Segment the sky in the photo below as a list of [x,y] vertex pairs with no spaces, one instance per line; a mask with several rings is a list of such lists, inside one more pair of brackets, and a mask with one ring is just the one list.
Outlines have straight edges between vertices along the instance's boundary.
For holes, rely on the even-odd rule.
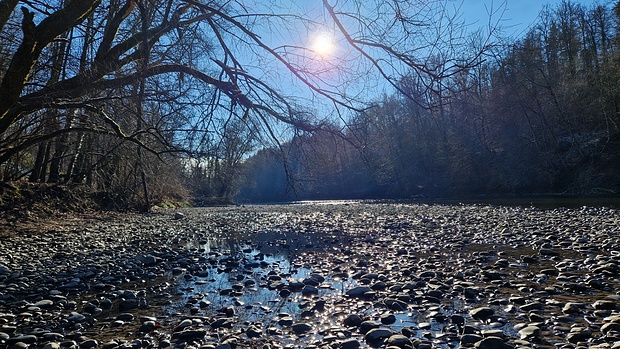
[[[375,99],[385,93],[390,94],[393,90],[368,62],[349,68],[345,64],[363,61],[356,52],[348,48],[343,38],[337,39],[323,51],[323,46],[315,46],[317,37],[323,35],[322,29],[312,26],[296,25],[289,22],[280,27],[275,21],[272,25],[263,27],[266,31],[260,35],[271,47],[306,47],[318,54],[319,58],[307,59],[308,51],[302,52],[299,56],[291,55],[293,62],[299,64],[301,70],[312,72],[319,71],[322,80],[318,83],[320,87],[344,93],[348,96],[365,100]],[[489,12],[491,12],[491,26],[495,27],[499,24],[504,30],[499,36],[504,37],[509,36],[515,39],[522,37],[531,25],[536,23],[538,15],[546,4],[554,8],[564,0],[442,0],[447,2],[448,10],[457,11],[461,14],[461,19],[473,32],[480,28],[489,28]],[[300,98],[299,102],[312,108],[331,110],[330,102],[310,96],[308,89],[302,84],[286,69],[273,61],[265,60],[256,60],[254,55],[250,54],[252,60],[246,64],[245,69],[256,69],[258,76],[273,82],[277,86],[281,86],[283,94]],[[318,23],[326,21],[326,29],[337,32],[320,0],[273,0],[264,2],[258,1],[251,3],[256,7],[252,9],[258,13],[268,13],[274,11],[281,13],[298,13]],[[595,3],[609,4],[617,0],[569,0],[574,3],[579,3],[589,8]],[[265,66],[277,66],[262,77]],[[333,4],[343,4],[338,0],[328,0]],[[345,3],[358,4],[357,0]],[[301,50],[292,48],[291,52]],[[276,3],[277,7],[268,7]],[[297,62],[295,57],[301,57]]]
[[[539,13],[546,4],[551,5],[553,8],[563,0],[454,0],[454,6],[462,5],[459,10],[463,13],[463,19],[472,23],[473,27],[484,26],[488,23],[488,13],[491,8],[496,12],[492,19],[502,18],[501,24],[505,29],[505,33],[513,37],[520,37],[537,18]],[[570,0],[574,3],[579,3],[587,7],[595,3],[604,4],[614,3],[614,0]]]

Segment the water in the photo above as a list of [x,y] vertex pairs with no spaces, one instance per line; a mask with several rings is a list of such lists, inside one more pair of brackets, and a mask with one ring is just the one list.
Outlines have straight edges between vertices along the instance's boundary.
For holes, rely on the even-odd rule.
[[[246,329],[248,323],[256,324],[269,332],[282,343],[309,343],[321,340],[330,333],[332,328],[337,328],[348,311],[348,306],[339,303],[347,289],[356,285],[355,281],[348,277],[344,279],[325,275],[325,280],[317,286],[318,292],[305,294],[298,290],[285,297],[279,294],[282,287],[272,287],[273,283],[280,281],[286,285],[309,278],[314,271],[304,265],[303,258],[309,253],[325,253],[330,245],[340,240],[334,234],[302,234],[275,230],[260,233],[251,241],[244,241],[205,239],[188,243],[186,247],[200,252],[201,256],[212,264],[208,269],[208,276],[185,279],[183,274],[172,276],[179,299],[163,308],[168,317],[185,317],[189,308],[194,307],[193,317],[217,318],[226,316],[234,310],[234,320],[231,331]],[[284,317],[289,317],[292,323],[310,323],[314,329],[313,333],[293,338],[281,334],[289,325],[279,324]],[[410,323],[403,321],[403,326]]]
[[[540,276],[541,269],[562,268],[562,260],[575,261],[576,266],[583,265],[583,245],[566,241],[591,241],[580,235],[587,231],[602,231],[615,222],[609,215],[599,217],[586,210],[541,211],[533,209],[464,205],[440,206],[385,203],[373,204],[324,202],[317,204],[303,202],[291,205],[227,208],[208,213],[208,217],[229,217],[232,224],[225,219],[217,220],[217,228],[204,234],[200,239],[189,240],[181,247],[192,252],[192,260],[184,270],[166,276],[174,295],[162,309],[170,331],[181,321],[188,318],[201,319],[217,344],[232,333],[243,339],[248,347],[260,347],[261,341],[271,341],[283,345],[305,347],[350,338],[358,339],[364,348],[368,346],[359,330],[343,326],[343,318],[355,313],[367,320],[379,321],[383,315],[393,314],[397,322],[383,325],[396,333],[410,331],[412,340],[425,340],[440,348],[458,348],[460,329],[449,321],[452,315],[462,315],[467,323],[481,330],[500,330],[509,338],[520,338],[514,326],[525,319],[506,307],[506,303],[493,303],[517,294],[534,300],[547,286],[564,291],[564,282],[554,276]],[[389,285],[425,282],[403,292],[412,296],[403,310],[388,309],[382,302],[387,294],[395,298],[399,291],[381,292],[377,300],[347,297],[346,292],[359,284],[369,285],[377,280],[362,282],[356,274],[361,270],[382,274]],[[281,293],[283,289],[310,277],[315,272],[326,279],[318,284],[316,293],[303,294],[297,289],[286,295]],[[468,311],[478,306],[491,306],[495,311],[494,321],[482,323],[471,318]],[[473,286],[480,286],[480,295],[466,300],[459,279],[466,279]],[[592,302],[593,293],[568,294],[571,300],[585,303]],[[483,279],[487,268],[507,274],[501,280]],[[438,302],[426,296],[435,286],[442,287],[444,295]],[[295,334],[291,329],[291,324],[311,324],[309,333]],[[562,253],[557,258],[538,254],[543,245]],[[247,339],[246,330],[253,325],[258,329],[263,337]],[[545,316],[559,316],[561,308],[546,306]],[[213,329],[209,325],[219,320],[230,319],[226,327]],[[527,264],[520,257],[538,255],[536,264]],[[579,269],[578,282],[585,282],[586,269]],[[437,277],[420,276],[430,270],[438,271]],[[472,274],[456,277],[457,273],[466,269]],[[549,341],[560,340],[549,333]],[[554,297],[551,293],[539,297]],[[502,258],[504,264],[495,264]]]
[[[192,316],[222,318],[227,311],[234,308],[234,322],[231,331],[246,329],[248,323],[257,324],[281,344],[306,346],[315,343],[352,337],[359,340],[362,348],[368,348],[361,333],[353,333],[341,325],[347,315],[354,313],[366,318],[378,321],[381,314],[390,313],[396,316],[396,323],[383,326],[397,333],[408,327],[416,337],[431,340],[436,346],[445,349],[458,347],[458,336],[450,337],[444,333],[449,324],[448,317],[455,313],[463,313],[464,304],[449,300],[450,304],[445,307],[437,307],[439,313],[443,313],[445,320],[438,322],[435,315],[425,310],[422,306],[401,311],[387,311],[370,300],[355,300],[345,295],[346,291],[358,285],[357,281],[350,277],[323,275],[325,279],[318,287],[318,294],[304,294],[295,291],[286,297],[279,296],[279,290],[269,286],[270,277],[288,283],[309,278],[316,271],[304,266],[303,260],[308,253],[328,256],[329,243],[338,240],[338,236],[315,234],[288,234],[282,231],[272,231],[260,234],[251,242],[220,241],[214,239],[191,243],[186,246],[201,251],[204,258],[219,262],[208,270],[210,275],[186,280],[181,274],[173,277],[181,298],[164,309],[168,316],[179,316],[187,313],[187,307],[194,307],[201,302],[209,306],[198,309]],[[292,323],[310,323],[314,329],[311,333],[292,337],[286,332],[291,323],[283,325],[279,321],[288,316]]]

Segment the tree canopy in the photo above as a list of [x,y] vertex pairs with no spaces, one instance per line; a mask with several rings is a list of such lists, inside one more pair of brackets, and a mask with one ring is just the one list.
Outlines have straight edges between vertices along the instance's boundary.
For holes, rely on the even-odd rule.
[[[445,1],[324,1],[315,5],[273,0],[263,2],[178,0],[21,0],[1,0],[0,5],[0,164],[4,181],[28,176],[33,181],[85,181],[106,191],[120,175],[140,178],[133,186],[146,188],[147,168],[153,156],[168,163],[174,163],[173,153],[191,154],[223,166],[222,156],[240,160],[223,149],[234,134],[247,145],[238,149],[246,154],[259,139],[280,142],[284,124],[300,132],[318,130],[351,112],[362,112],[374,103],[368,93],[389,87],[409,96],[415,103],[426,106],[431,101],[402,88],[402,78],[414,79],[423,93],[438,94],[447,89],[444,80],[478,64],[489,43],[483,39],[473,47],[456,12],[450,9]],[[309,38],[322,33],[330,36],[336,49],[332,52],[318,52],[309,42]]]

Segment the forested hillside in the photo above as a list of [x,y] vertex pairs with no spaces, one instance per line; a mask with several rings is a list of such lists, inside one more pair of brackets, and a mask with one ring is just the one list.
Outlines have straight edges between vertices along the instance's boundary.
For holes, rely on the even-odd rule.
[[[297,137],[285,145],[283,151],[262,150],[247,162],[249,176],[240,197],[250,200],[274,200],[294,197],[295,192],[303,198],[339,198],[540,194],[606,195],[620,192],[620,62],[619,7],[600,5],[583,6],[566,0],[558,6],[544,8],[537,21],[522,38],[496,45],[478,60],[476,66],[437,81],[423,81],[414,75],[402,79],[399,86],[415,99],[406,98],[401,94],[388,95],[376,100],[376,106],[346,121],[342,137],[338,136],[338,129]],[[430,83],[439,86],[431,92],[419,87]],[[288,164],[285,172],[279,153],[284,154]],[[294,179],[294,188],[284,179],[288,176]],[[433,108],[420,107],[420,99]],[[478,44],[474,35],[472,45]]]

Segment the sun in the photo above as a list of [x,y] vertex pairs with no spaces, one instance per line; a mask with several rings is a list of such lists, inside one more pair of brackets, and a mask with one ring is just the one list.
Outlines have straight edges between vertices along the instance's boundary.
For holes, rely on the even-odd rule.
[[325,33],[318,33],[314,38],[312,45],[312,50],[319,55],[324,56],[333,53],[334,49],[334,45],[333,38],[329,34]]

